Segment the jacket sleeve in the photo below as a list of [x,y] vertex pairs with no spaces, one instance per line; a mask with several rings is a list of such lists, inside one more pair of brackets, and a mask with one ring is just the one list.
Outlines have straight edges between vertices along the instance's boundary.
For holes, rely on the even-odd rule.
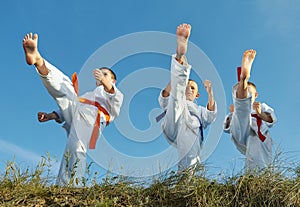
[[277,119],[273,108],[272,108],[266,104],[264,103],[261,104],[262,108],[262,111],[267,113],[271,115],[269,116],[271,116],[273,121],[272,123],[266,122],[264,120],[264,122],[270,129],[277,121]]
[[158,100],[160,107],[165,111],[167,108],[169,97],[163,97],[162,94],[162,90],[159,95]]
[[61,109],[56,109],[58,110],[53,111],[54,114],[55,112],[58,117],[58,120],[54,120],[58,123],[63,123],[65,121],[61,111],[59,110]]
[[217,113],[217,104],[215,101],[215,110],[213,111],[208,110],[207,107],[201,107],[200,105],[201,109],[201,119],[203,123],[201,124],[203,124],[203,128],[205,128],[209,125],[215,121]]
[[114,85],[113,84],[114,89],[114,93],[113,94],[106,92],[104,92],[106,96],[108,105],[109,105],[109,112],[111,116],[116,117],[119,115],[121,106],[122,106],[123,100],[123,95],[119,89]]

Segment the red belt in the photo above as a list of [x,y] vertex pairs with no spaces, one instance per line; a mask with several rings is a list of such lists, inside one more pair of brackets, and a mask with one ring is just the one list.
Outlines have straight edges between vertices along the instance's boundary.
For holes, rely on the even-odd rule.
[[258,135],[261,141],[264,142],[266,138],[267,137],[263,135],[260,130],[262,122],[262,119],[256,114],[251,114],[251,116],[256,118],[258,129]]
[[[258,135],[261,141],[264,142],[266,138],[261,132],[260,129],[262,123],[262,119],[256,114],[251,114],[251,116],[256,118],[258,129]],[[241,69],[241,67],[237,67],[237,73],[238,81],[240,81]]]

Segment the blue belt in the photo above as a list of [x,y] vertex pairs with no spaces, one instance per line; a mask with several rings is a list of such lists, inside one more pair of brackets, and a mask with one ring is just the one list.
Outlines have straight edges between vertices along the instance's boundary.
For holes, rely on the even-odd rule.
[[[200,124],[199,128],[201,137],[201,138],[202,143],[204,139],[203,130],[203,125],[201,120],[199,116],[196,114],[190,111],[190,115],[195,116],[198,120]],[[159,122],[166,114],[166,109],[165,111],[161,113],[161,114],[156,117],[156,121]]]

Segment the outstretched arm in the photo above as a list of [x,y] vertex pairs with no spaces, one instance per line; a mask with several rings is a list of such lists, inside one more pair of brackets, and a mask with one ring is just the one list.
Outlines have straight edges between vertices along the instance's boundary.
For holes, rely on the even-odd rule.
[[63,122],[60,118],[56,112],[47,113],[45,112],[38,112],[38,121],[41,122],[46,122],[51,120],[55,120],[56,122],[61,123]]
[[214,111],[215,109],[215,102],[213,93],[211,81],[207,80],[206,79],[203,83],[204,86],[208,94],[208,100],[207,109],[211,111]]

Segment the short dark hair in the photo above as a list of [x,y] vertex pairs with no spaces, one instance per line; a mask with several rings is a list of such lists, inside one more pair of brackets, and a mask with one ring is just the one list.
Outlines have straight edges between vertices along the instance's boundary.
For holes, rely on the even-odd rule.
[[111,74],[113,79],[116,80],[117,80],[117,77],[113,70],[107,67],[101,67],[99,68],[100,70],[104,69],[109,70]]
[[197,82],[196,81],[192,79],[188,79],[188,81],[191,81],[197,84]]
[[248,86],[249,85],[255,88],[256,90],[256,85],[252,82],[248,82]]

